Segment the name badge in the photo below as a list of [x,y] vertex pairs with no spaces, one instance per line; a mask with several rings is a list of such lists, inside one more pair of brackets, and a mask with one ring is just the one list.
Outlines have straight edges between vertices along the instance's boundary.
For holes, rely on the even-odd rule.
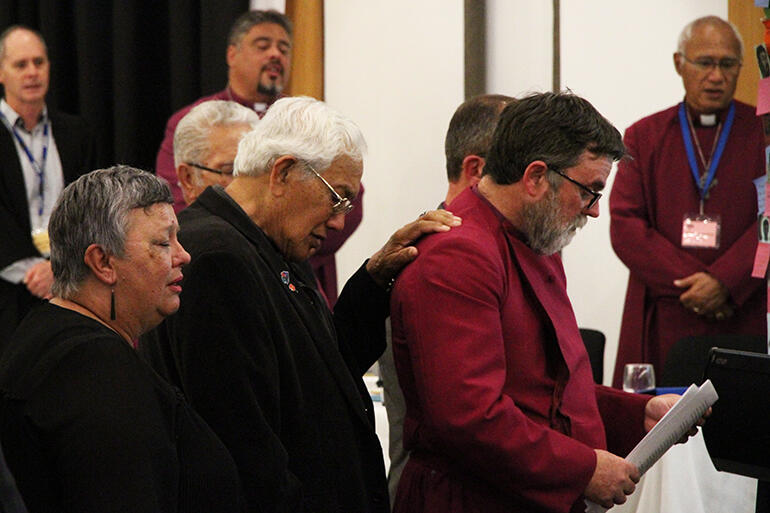
[[721,218],[718,216],[713,216],[693,214],[688,214],[683,217],[682,234],[682,247],[718,249],[720,244],[720,236]]
[[47,230],[43,229],[36,229],[31,232],[33,243],[42,256],[49,259],[50,253],[50,242]]

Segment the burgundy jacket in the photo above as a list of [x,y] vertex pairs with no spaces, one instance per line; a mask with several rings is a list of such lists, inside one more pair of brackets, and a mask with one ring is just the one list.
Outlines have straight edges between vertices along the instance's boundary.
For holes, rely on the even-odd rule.
[[624,456],[643,435],[643,410],[648,398],[634,396],[593,384],[590,365],[566,290],[566,281],[560,257],[538,255],[525,244],[520,233],[472,187],[452,202],[451,209],[464,223],[448,232],[429,236],[417,244],[421,255],[402,272],[394,288],[391,303],[394,356],[407,407],[404,431],[405,446],[412,452],[401,479],[395,505],[396,511],[562,512],[583,511],[583,493],[596,467],[594,448],[607,449]]
[[[678,105],[644,118],[626,130],[624,140],[631,158],[620,161],[610,197],[610,231],[613,248],[630,272],[621,328],[613,385],[620,388],[624,364],[634,362],[650,362],[660,373],[669,348],[680,338],[695,335],[728,334],[766,335],[766,282],[750,277],[757,243],[757,193],[751,180],[765,174],[764,141],[761,124],[752,107],[736,101],[736,111],[733,126],[715,175],[716,181],[705,204],[705,214],[721,217],[721,243],[718,249],[683,248],[681,244],[683,215],[698,212],[700,199],[687,159],[677,111]],[[721,321],[710,320],[685,309],[678,300],[684,290],[674,286],[673,281],[701,271],[711,273],[726,286],[736,315]],[[696,127],[705,158],[709,158],[716,129]]]

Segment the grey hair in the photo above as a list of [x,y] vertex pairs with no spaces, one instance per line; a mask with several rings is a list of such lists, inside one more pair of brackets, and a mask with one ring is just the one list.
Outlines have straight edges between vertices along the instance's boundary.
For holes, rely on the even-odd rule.
[[129,212],[137,208],[147,208],[158,203],[174,203],[166,181],[148,172],[123,165],[117,165],[109,168],[96,170],[82,176],[65,188],[54,207],[49,224],[49,233],[51,249],[51,264],[54,277],[52,294],[67,299],[75,296],[90,270],[83,261],[86,250],[91,244],[100,244],[106,253],[120,257],[124,254]]
[[252,129],[256,127],[259,120],[259,116],[254,111],[235,102],[219,100],[212,100],[200,104],[191,109],[180,121],[175,130],[173,143],[175,168],[182,163],[201,163],[207,159],[211,152],[209,136],[212,129],[216,127],[228,127],[236,125],[247,125]]
[[7,37],[17,30],[21,30],[29,32],[35,35],[43,45],[46,56],[48,56],[48,50],[47,45],[41,33],[38,31],[27,26],[19,24],[15,24],[8,27],[0,33],[0,63],[5,58],[5,45]]
[[[489,175],[495,183],[503,185],[515,183],[521,180],[528,165],[537,160],[544,161],[551,169],[562,170],[575,166],[586,151],[618,161],[625,156],[626,150],[619,131],[586,100],[567,91],[559,93],[535,93],[508,104],[500,115],[483,171],[484,176]],[[554,176],[548,183],[558,186],[562,181]]]
[[744,47],[741,35],[737,27],[732,23],[717,16],[710,15],[702,17],[692,21],[685,26],[679,35],[677,49],[677,54],[685,55],[685,47],[692,37],[695,29],[702,25],[721,26],[727,26],[731,29],[736,40],[739,46],[739,59],[743,59]]
[[293,26],[289,18],[276,10],[271,9],[269,10],[253,10],[245,13],[238,17],[231,27],[228,37],[228,45],[238,46],[245,35],[255,26],[264,23],[273,23],[282,27],[286,32],[290,39],[292,39]]
[[234,176],[258,176],[268,172],[279,157],[289,155],[308,163],[320,172],[327,169],[336,158],[346,156],[357,162],[362,161],[366,148],[366,143],[359,127],[352,121],[331,108],[325,103],[309,97],[285,97],[274,103],[255,129],[245,135],[240,141],[234,164]]

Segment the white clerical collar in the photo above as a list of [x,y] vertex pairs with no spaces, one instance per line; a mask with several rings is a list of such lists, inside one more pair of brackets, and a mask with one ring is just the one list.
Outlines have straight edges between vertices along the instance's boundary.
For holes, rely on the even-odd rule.
[[700,125],[706,127],[715,126],[717,123],[717,118],[716,114],[700,114],[699,117],[700,121]]

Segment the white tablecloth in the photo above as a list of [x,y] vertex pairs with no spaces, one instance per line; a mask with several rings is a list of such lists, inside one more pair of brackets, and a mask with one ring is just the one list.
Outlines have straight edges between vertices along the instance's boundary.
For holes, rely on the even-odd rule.
[[629,497],[627,502],[610,510],[613,513],[754,513],[755,509],[757,480],[716,470],[708,455],[702,433],[699,433],[685,444],[675,445],[643,476],[634,494]]
[[[684,444],[675,445],[643,476],[634,494],[630,496],[625,504],[612,508],[609,513],[755,513],[757,480],[742,476],[717,471],[709,458],[701,432]],[[381,402],[375,402],[376,430],[382,445],[386,468],[389,464],[388,451],[388,425],[386,411]]]
[[387,412],[382,402],[374,401],[374,407],[376,431],[382,447],[386,471],[389,467],[390,463],[388,451],[389,443],[389,428],[387,416]]

